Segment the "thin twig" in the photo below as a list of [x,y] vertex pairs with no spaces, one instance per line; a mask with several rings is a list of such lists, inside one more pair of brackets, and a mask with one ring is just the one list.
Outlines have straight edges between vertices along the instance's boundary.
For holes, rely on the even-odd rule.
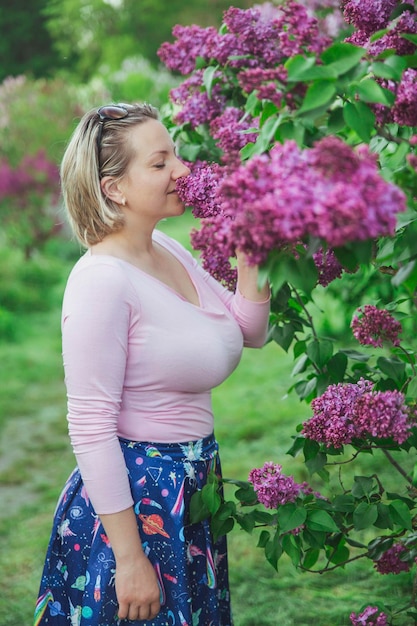
[[412,477],[408,474],[407,473],[392,456],[389,451],[383,448],[381,448],[382,451],[393,466],[411,485],[412,481]]

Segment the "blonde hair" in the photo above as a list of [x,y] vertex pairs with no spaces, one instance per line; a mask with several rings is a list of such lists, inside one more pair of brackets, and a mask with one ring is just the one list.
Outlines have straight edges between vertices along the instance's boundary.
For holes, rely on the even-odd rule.
[[84,246],[88,247],[101,241],[105,236],[122,228],[124,222],[123,214],[118,205],[103,194],[100,182],[104,176],[113,176],[116,180],[123,177],[134,154],[134,149],[127,139],[132,126],[145,122],[149,119],[158,119],[158,111],[149,104],[121,104],[128,112],[127,116],[118,120],[106,119],[103,124],[100,146],[97,146],[97,138],[101,125],[97,109],[87,112],[80,121],[69,142],[61,164],[61,184],[64,201],[69,221],[75,235]]

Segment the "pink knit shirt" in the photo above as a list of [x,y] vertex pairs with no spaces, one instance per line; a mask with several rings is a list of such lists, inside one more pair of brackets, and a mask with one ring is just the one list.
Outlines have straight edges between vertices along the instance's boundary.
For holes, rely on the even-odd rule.
[[68,401],[68,416],[70,437],[88,495],[98,513],[114,513],[128,508],[132,502],[125,464],[118,440],[119,436],[130,440],[156,442],[186,442],[204,437],[213,432],[213,417],[211,403],[211,389],[227,378],[236,367],[240,359],[243,346],[260,347],[265,341],[269,312],[269,302],[253,302],[226,290],[198,265],[189,252],[160,231],[154,231],[154,240],[171,252],[186,268],[198,294],[200,307],[193,305],[165,284],[129,263],[112,256],[85,254],[74,267],[68,280],[64,298],[62,319],[63,355]]

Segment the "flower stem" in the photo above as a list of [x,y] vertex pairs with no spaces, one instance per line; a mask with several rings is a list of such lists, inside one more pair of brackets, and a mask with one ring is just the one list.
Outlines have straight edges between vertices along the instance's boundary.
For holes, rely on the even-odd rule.
[[397,471],[411,484],[412,482],[412,478],[401,466],[393,457],[389,451],[383,448],[380,448],[390,462]]

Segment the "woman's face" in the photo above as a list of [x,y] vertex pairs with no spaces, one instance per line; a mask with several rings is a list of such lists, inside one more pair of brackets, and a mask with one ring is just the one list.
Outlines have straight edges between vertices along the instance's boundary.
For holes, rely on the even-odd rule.
[[177,179],[188,175],[190,171],[176,156],[174,144],[165,127],[158,120],[150,119],[133,127],[129,132],[128,140],[133,147],[134,155],[127,170],[125,175],[118,185],[126,201],[124,212],[132,212],[139,217],[148,218],[155,222],[166,217],[183,214],[184,207],[175,190]]

